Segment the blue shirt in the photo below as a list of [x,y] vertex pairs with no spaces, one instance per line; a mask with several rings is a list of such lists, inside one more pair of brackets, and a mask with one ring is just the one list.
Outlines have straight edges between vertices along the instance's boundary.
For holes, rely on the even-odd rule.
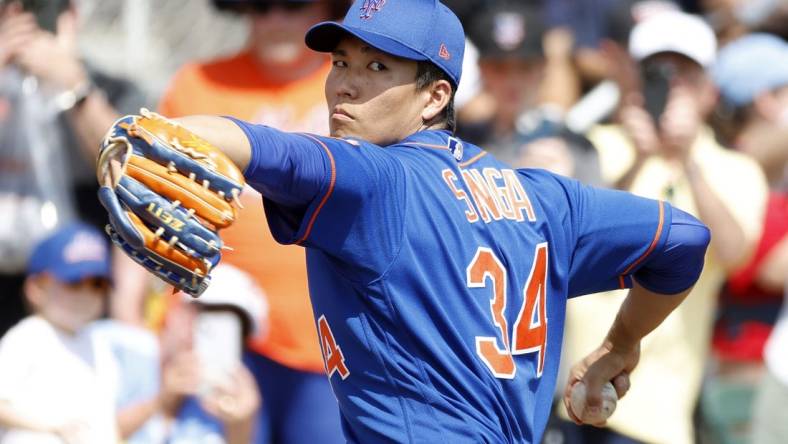
[[[236,121],[249,137],[253,154],[244,176],[263,196],[269,226],[277,241],[306,246],[310,294],[328,375],[340,406],[345,433],[350,442],[539,442],[549,414],[558,370],[567,297],[627,286],[642,272],[645,287],[674,294],[692,285],[703,262],[679,259],[681,274],[673,279],[662,267],[647,267],[664,253],[675,211],[668,204],[617,191],[595,189],[541,170],[514,170],[477,147],[451,137],[447,131],[423,131],[385,148],[365,142],[289,133]],[[681,219],[708,232],[698,221],[682,214]]]

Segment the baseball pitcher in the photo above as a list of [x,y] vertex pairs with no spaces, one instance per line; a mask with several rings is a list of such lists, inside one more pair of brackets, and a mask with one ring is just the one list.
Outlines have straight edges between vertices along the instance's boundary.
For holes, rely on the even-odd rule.
[[111,215],[110,237],[152,272],[195,295],[204,288],[223,248],[217,230],[233,221],[233,199],[246,181],[262,194],[269,228],[279,242],[305,246],[314,317],[327,372],[342,413],[343,429],[349,442],[422,442],[426,443],[539,442],[548,417],[556,383],[567,298],[625,286],[632,289],[602,345],[573,369],[566,390],[581,381],[587,386],[589,409],[601,408],[601,387],[610,380],[622,397],[639,357],[639,342],[681,302],[701,271],[710,231],[699,221],[668,204],[617,191],[596,189],[541,170],[514,170],[476,146],[453,137],[453,97],[461,75],[465,33],[455,15],[437,0],[356,0],[342,22],[320,22],[305,35],[308,47],[330,54],[333,64],[325,85],[332,137],[287,132],[226,117],[194,116],[171,120],[149,112],[119,120],[105,139],[99,167],[101,198]]

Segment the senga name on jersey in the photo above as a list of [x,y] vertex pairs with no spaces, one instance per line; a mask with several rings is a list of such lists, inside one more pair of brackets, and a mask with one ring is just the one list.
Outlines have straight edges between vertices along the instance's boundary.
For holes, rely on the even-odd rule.
[[486,223],[496,220],[506,219],[520,222],[526,220],[535,221],[534,211],[529,198],[514,170],[510,169],[498,169],[490,167],[482,169],[460,169],[460,177],[450,169],[443,169],[442,174],[443,179],[455,197],[467,206],[465,213],[467,220],[472,223],[482,220]]

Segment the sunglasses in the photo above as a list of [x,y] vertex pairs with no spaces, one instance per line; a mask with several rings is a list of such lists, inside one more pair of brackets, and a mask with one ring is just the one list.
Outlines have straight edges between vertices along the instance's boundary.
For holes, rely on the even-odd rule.
[[276,7],[287,12],[298,12],[314,4],[316,2],[303,1],[274,0],[276,1],[257,1],[235,2],[217,2],[220,9],[231,11],[238,13],[267,14]]
[[98,277],[88,277],[79,281],[65,284],[68,287],[73,291],[79,290],[79,289],[87,287],[91,290],[104,293],[108,292],[111,286],[109,281],[106,279]]

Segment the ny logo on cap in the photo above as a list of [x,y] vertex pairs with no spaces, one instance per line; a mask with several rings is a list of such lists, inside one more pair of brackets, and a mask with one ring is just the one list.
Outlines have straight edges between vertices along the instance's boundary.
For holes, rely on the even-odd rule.
[[386,0],[365,0],[360,8],[361,12],[360,19],[370,19],[374,12],[378,12],[382,9],[386,2]]
[[88,261],[105,261],[107,257],[106,247],[103,242],[98,236],[88,233],[77,233],[74,237],[63,250],[63,261],[70,264]]

